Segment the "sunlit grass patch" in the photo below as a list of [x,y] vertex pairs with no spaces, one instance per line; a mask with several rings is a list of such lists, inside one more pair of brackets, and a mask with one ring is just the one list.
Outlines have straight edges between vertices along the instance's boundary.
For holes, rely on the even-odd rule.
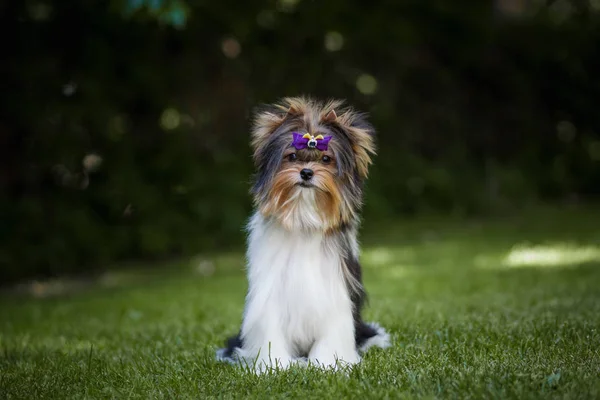
[[379,267],[390,263],[397,259],[397,257],[394,253],[391,248],[385,247],[372,247],[364,250],[362,254],[361,260],[366,266],[375,267]]
[[590,262],[595,262],[600,261],[600,247],[596,246],[580,246],[575,244],[565,243],[554,243],[556,244],[528,246],[530,245],[517,245],[507,254],[502,263],[504,266],[513,267],[533,266],[534,267],[550,267],[574,265]]

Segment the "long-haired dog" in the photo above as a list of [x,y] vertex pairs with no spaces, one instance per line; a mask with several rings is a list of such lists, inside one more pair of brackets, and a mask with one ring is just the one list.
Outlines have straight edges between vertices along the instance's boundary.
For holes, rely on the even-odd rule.
[[365,115],[343,106],[341,101],[320,102],[305,98],[287,98],[257,113],[252,133],[252,144],[257,172],[252,190],[256,209],[248,225],[247,273],[249,286],[240,334],[228,340],[227,347],[217,351],[217,359],[233,362],[242,361],[263,372],[267,368],[285,368],[296,361],[303,360],[320,366],[336,368],[340,363],[352,365],[360,361],[360,354],[371,346],[388,347],[389,335],[378,325],[365,323],[360,316],[366,294],[362,282],[357,238],[363,186],[375,149],[373,128],[366,120]]

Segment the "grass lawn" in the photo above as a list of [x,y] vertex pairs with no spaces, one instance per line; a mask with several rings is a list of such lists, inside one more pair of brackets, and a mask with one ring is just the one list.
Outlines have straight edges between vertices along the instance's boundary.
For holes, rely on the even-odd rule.
[[96,284],[83,290],[70,290],[68,284],[54,293],[46,286],[35,287],[36,296],[23,293],[5,293],[0,296],[0,399],[72,398],[265,398],[269,397],[306,398],[411,398],[415,397],[476,398],[600,398],[600,213],[596,210],[553,210],[530,212],[516,217],[479,222],[429,217],[381,226],[365,226],[363,261],[366,286],[371,297],[365,318],[381,323],[392,333],[394,344],[390,350],[372,349],[348,375],[298,368],[273,375],[255,376],[214,361],[214,349],[239,328],[246,286],[240,254],[217,255],[169,265],[168,269],[108,273]]

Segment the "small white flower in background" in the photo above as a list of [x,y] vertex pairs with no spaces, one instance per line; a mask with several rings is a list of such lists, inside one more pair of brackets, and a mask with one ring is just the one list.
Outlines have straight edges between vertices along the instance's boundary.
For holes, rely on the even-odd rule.
[[88,154],[83,158],[82,163],[85,170],[89,172],[93,172],[99,169],[103,161],[102,157],[96,154]]

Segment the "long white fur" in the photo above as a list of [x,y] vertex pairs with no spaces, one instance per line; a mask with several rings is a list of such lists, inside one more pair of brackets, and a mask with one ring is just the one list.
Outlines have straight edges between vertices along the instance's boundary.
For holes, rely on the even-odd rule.
[[[308,354],[309,362],[328,367],[335,367],[341,363],[354,364],[360,360],[355,344],[351,301],[344,283],[340,254],[328,250],[321,232],[308,230],[290,231],[285,229],[274,220],[266,220],[258,213],[251,219],[248,253],[248,271],[249,289],[241,332],[245,348],[238,350],[237,356],[260,370],[270,367],[286,368],[296,360],[295,354]],[[314,203],[309,194],[303,194],[298,202],[298,212],[306,212],[309,216]],[[301,191],[311,193],[310,189]]]
[[[225,348],[217,352],[217,359],[233,363],[240,362],[254,368],[255,372],[263,372],[270,368],[286,368],[295,363],[304,364],[309,363],[328,368],[336,368],[357,363],[361,358],[359,354],[374,346],[385,348],[390,344],[389,335],[377,324],[370,324],[378,332],[357,350],[354,334],[353,306],[349,293],[342,263],[343,251],[331,237],[325,237],[322,230],[323,223],[317,209],[314,189],[298,187],[290,197],[294,204],[281,222],[274,218],[265,219],[258,210],[250,220],[247,257],[249,286],[241,331],[243,349],[237,348],[232,358],[225,357]],[[354,237],[349,250],[352,257],[358,257],[358,243]]]

